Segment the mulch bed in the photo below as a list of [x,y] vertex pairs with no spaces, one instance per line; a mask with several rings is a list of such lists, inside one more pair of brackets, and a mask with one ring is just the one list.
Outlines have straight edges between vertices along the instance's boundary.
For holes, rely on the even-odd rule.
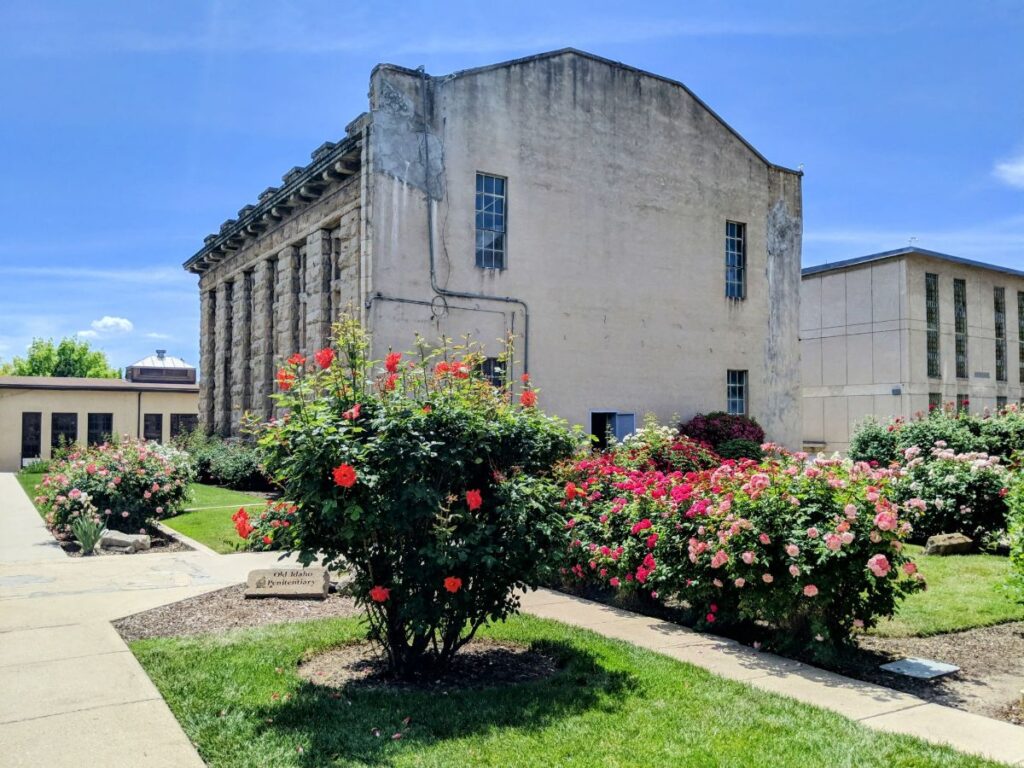
[[351,598],[331,592],[325,600],[269,598],[249,599],[244,598],[245,585],[235,585],[130,616],[114,622],[114,627],[127,642],[154,637],[186,636],[227,631],[236,629],[323,618],[352,616],[361,613],[355,606]]
[[396,681],[386,674],[384,660],[368,642],[344,645],[317,655],[300,663],[299,675],[316,685],[336,689],[355,687],[395,690],[426,690],[440,692],[515,684],[548,678],[557,672],[557,664],[552,658],[523,646],[484,639],[476,639],[459,650],[447,669],[414,681]]
[[[168,535],[157,529],[147,531],[150,538],[150,549],[131,552],[127,550],[107,549],[97,549],[91,556],[113,556],[136,555],[192,551],[193,548],[174,537]],[[67,540],[58,539],[58,543],[69,557],[85,557],[76,541],[72,538]]]

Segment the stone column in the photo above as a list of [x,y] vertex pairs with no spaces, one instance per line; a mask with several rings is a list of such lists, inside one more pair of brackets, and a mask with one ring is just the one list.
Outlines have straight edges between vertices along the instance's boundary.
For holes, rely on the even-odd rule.
[[203,431],[208,434],[215,430],[215,414],[214,399],[215,395],[216,347],[216,318],[217,296],[216,289],[201,290],[200,345],[200,397],[199,414]]
[[215,349],[214,400],[214,431],[223,436],[230,435],[231,417],[231,381],[232,339],[233,283],[228,280],[217,285],[215,328],[216,327]]
[[331,302],[331,282],[332,272],[330,231],[322,228],[307,237],[305,253],[306,321],[306,353],[312,353],[326,346],[330,337],[330,330],[333,320]]
[[249,389],[250,379],[249,374],[252,279],[251,273],[245,272],[235,281],[233,290],[232,325],[232,364],[230,368],[231,411],[230,422],[232,435],[239,434],[243,415],[249,408]]
[[269,420],[271,413],[269,396],[273,379],[274,336],[275,332],[274,311],[276,279],[276,259],[262,260],[256,265],[253,277],[253,309],[251,331],[251,364],[250,375],[252,390],[252,398],[250,407],[262,420]]
[[274,365],[279,364],[292,354],[299,351],[299,304],[298,300],[299,258],[297,249],[290,245],[279,253],[277,261],[277,282],[275,288],[275,312],[274,312],[276,336]]

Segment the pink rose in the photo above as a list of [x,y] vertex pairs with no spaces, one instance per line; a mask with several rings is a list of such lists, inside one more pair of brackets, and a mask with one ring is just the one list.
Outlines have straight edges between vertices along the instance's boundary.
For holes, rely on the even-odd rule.
[[882,531],[893,531],[897,526],[897,519],[892,513],[885,511],[878,513],[874,519],[874,523],[877,528]]
[[800,551],[799,547],[795,544],[791,543],[786,546],[786,552],[788,556],[792,557],[796,557],[799,555]]
[[817,538],[819,535],[819,530],[815,527],[809,527],[806,532],[807,536],[811,538]]
[[794,564],[789,566],[789,572],[791,576],[796,577],[800,574],[800,569]]
[[742,553],[741,558],[745,564],[750,565],[754,560],[755,556],[752,551],[746,551]]
[[877,578],[883,578],[891,571],[891,565],[885,555],[881,554],[877,554],[869,559],[867,566]]
[[737,588],[742,588],[745,584],[745,579],[741,577],[740,578],[736,578],[734,583]]
[[917,565],[913,562],[907,562],[902,565],[904,573],[908,575],[912,575],[917,572]]
[[763,583],[770,584],[775,580],[771,573],[763,573],[762,577]]
[[803,588],[803,592],[804,596],[811,598],[815,597],[818,593],[818,588],[813,584],[808,584]]

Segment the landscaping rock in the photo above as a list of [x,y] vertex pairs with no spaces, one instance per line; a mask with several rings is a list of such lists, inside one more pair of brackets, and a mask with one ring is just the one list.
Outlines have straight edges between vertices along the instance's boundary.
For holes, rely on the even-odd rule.
[[974,543],[972,539],[960,533],[934,535],[928,538],[924,552],[925,555],[937,555],[941,556],[968,553],[973,550]]
[[328,571],[321,567],[308,567],[291,569],[259,569],[249,572],[245,598],[259,598],[272,597],[326,600],[329,591],[330,579]]
[[98,544],[100,549],[133,552],[150,549],[151,545],[151,540],[149,535],[141,534],[129,534],[117,531],[105,530]]

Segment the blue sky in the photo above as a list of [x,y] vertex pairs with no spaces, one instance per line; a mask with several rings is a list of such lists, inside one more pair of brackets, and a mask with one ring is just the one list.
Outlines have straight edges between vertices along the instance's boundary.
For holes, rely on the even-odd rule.
[[571,45],[685,82],[774,163],[804,167],[805,265],[914,244],[954,254],[1024,268],[1024,15],[1021,2],[649,2],[362,2],[188,2],[35,2],[0,2],[0,360],[22,353],[33,336],[54,337],[82,333],[122,367],[160,346],[193,362],[199,357],[197,280],[180,268],[206,236],[323,142],[341,137],[346,123],[365,109],[369,70],[381,60],[416,67],[438,74]]

